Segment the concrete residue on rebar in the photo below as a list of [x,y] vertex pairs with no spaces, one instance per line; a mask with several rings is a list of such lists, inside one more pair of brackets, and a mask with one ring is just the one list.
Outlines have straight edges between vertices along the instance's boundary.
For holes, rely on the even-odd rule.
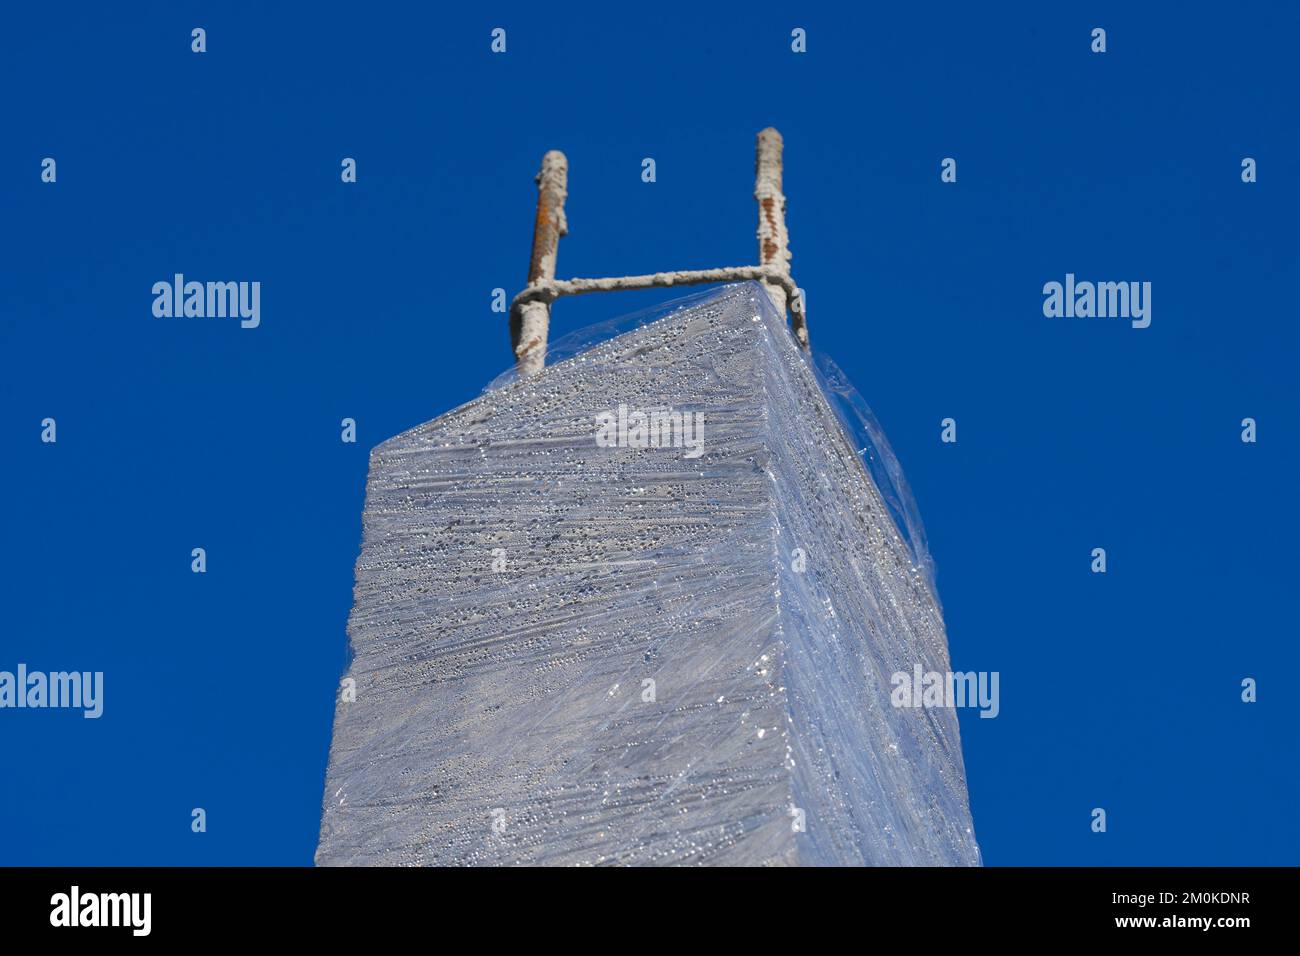
[[510,312],[511,339],[520,374],[526,377],[539,372],[544,368],[551,302],[564,295],[749,280],[760,281],[780,314],[790,313],[792,331],[801,348],[808,348],[807,320],[803,298],[791,278],[789,240],[785,219],[786,201],[782,191],[783,167],[783,140],[778,131],[770,127],[759,132],[756,151],[755,197],[759,206],[759,265],[703,270],[683,270],[642,275],[559,281],[555,279],[559,238],[567,234],[564,204],[567,197],[567,158],[557,150],[547,151],[536,179],[539,189],[528,284],[514,299]]

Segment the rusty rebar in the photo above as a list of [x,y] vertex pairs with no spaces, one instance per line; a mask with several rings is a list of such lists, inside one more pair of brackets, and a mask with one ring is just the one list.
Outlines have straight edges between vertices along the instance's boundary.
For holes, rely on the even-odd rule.
[[[538,200],[528,280],[529,287],[555,279],[559,239],[567,233],[564,205],[567,194],[567,159],[561,151],[552,150],[545,153],[536,181],[538,185]],[[534,300],[518,303],[511,311],[511,339],[518,367],[522,375],[536,374],[544,365],[549,323],[549,302]]]
[[[757,135],[755,197],[759,207],[759,216],[757,233],[760,265],[771,268],[777,275],[789,280],[791,255],[785,219],[786,201],[783,191],[783,139],[775,128],[767,127]],[[806,320],[801,303],[792,300],[802,298],[797,293],[791,298],[786,287],[793,283],[766,279],[764,285],[778,311],[784,314],[789,304],[792,320],[792,331],[801,347],[808,348]]]
[[606,278],[555,280],[559,239],[567,233],[564,205],[567,195],[567,158],[556,149],[546,153],[537,177],[538,201],[527,287],[514,298],[510,310],[510,332],[519,372],[523,377],[538,373],[545,364],[551,302],[564,295],[753,279],[761,282],[774,305],[783,316],[789,310],[793,335],[801,348],[808,348],[807,320],[802,294],[791,277],[789,239],[785,221],[786,201],[783,191],[783,139],[776,129],[769,127],[757,134],[755,197],[759,206],[759,265],[705,270],[691,270]]

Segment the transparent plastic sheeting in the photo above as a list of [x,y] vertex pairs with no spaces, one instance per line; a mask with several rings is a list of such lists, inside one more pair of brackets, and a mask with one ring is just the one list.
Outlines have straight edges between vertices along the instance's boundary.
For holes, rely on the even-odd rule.
[[[322,864],[979,864],[954,711],[891,706],[892,674],[949,670],[947,642],[915,508],[875,421],[833,367],[818,378],[760,286],[743,282],[554,342],[545,371],[526,381],[498,380],[481,398],[380,445],[372,454],[349,633],[353,654],[336,712],[317,861]],[[657,412],[660,423],[704,420],[690,440],[645,447],[636,428],[600,428]]]
[[[898,461],[879,422],[861,394],[835,362],[825,352],[813,351],[813,371],[849,442],[853,445],[881,495],[897,528],[907,542],[917,565],[930,583],[938,600],[935,584],[935,567],[915,500]],[[598,344],[651,323],[673,312],[692,307],[716,295],[716,291],[708,289],[656,306],[579,329],[551,341],[548,346],[547,362],[553,365],[577,356]],[[519,380],[514,366],[494,378],[482,391],[487,394]]]

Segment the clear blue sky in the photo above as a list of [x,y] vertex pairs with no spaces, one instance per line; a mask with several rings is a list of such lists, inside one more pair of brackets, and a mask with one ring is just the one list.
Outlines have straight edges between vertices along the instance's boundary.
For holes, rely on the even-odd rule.
[[[931,540],[956,668],[1001,672],[1001,716],[960,715],[976,833],[988,864],[1300,863],[1300,774],[1295,733],[1298,349],[1296,7],[1269,3],[1231,11],[1188,4],[1039,4],[945,12],[942,5],[631,5],[543,18],[540,5],[310,5],[158,3],[11,6],[0,31],[0,82],[6,92],[0,168],[0,432],[5,520],[0,666],[105,671],[105,715],[96,722],[63,712],[0,710],[0,863],[308,863],[312,859],[358,541],[368,449],[467,400],[510,362],[505,318],[490,311],[491,290],[525,281],[539,156],[554,147],[570,156],[569,236],[560,246],[560,275],[600,275],[754,262],[753,142],[764,125],[783,131],[795,277],[808,292],[813,346],[833,355],[875,409],[911,481]],[[1140,331],[1119,320],[1044,318],[1041,287],[1070,271],[1082,279],[1151,281],[1153,324]],[[200,280],[260,280],[262,324],[153,318],[151,285],[178,272]],[[672,297],[671,292],[567,300],[555,309],[555,335]],[[957,419],[958,444],[940,444],[939,421]],[[359,182],[340,183],[341,158],[357,158]],[[342,417],[357,419],[358,444],[339,442]],[[488,52],[494,26],[508,30],[508,53]],[[1089,573],[1092,548],[1108,550],[1108,573]],[[1242,677],[1258,679],[1259,702],[1240,702]],[[208,810],[208,833],[190,833],[192,807]],[[191,548],[207,549],[208,573],[190,573]],[[1091,808],[1107,808],[1108,833],[1090,832]],[[42,418],[57,419],[58,444],[40,443]],[[808,30],[808,53],[790,52],[791,28]],[[940,183],[942,158],[958,160],[958,183]],[[1108,30],[1108,53],[1091,54],[1089,32]],[[194,26],[207,29],[208,53],[189,52]],[[1259,442],[1242,444],[1239,422],[1256,418]],[[1240,182],[1244,156],[1258,160],[1258,183]],[[45,156],[58,160],[56,184],[39,182]],[[641,182],[642,158],[657,160],[657,183]]]

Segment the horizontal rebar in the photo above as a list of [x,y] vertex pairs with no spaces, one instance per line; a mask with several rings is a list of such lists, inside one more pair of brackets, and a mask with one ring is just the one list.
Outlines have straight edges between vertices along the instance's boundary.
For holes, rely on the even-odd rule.
[[791,312],[799,321],[799,326],[806,326],[802,297],[790,276],[777,266],[754,266],[750,265],[701,270],[685,270],[630,276],[598,278],[577,278],[562,280],[545,278],[532,282],[513,299],[512,309],[534,302],[551,303],[562,296],[601,292],[617,291],[750,280],[777,284],[786,291]]

